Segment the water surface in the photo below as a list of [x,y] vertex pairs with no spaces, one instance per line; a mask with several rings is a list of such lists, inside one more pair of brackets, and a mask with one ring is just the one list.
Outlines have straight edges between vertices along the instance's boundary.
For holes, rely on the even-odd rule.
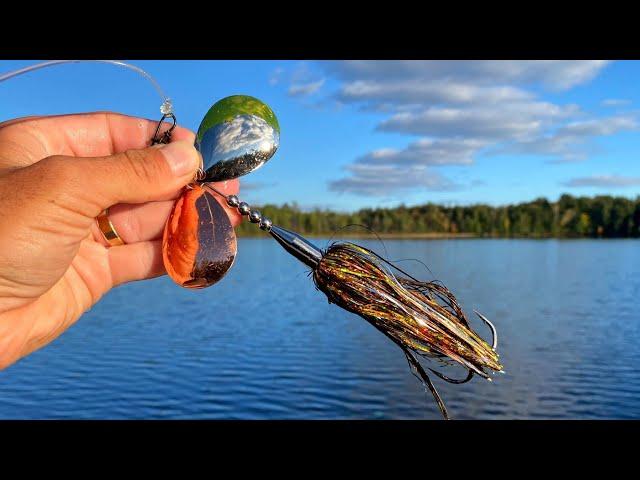
[[[328,303],[324,295],[316,291],[304,268],[270,239],[241,239],[234,268],[219,284],[207,290],[189,291],[175,286],[167,277],[123,286],[112,291],[74,326],[48,346],[0,373],[0,418],[109,418],[328,419],[440,419],[433,400],[411,373],[401,351],[365,321]],[[632,240],[464,240],[386,240],[388,259],[420,258],[457,296],[468,314],[476,307],[495,323],[501,336],[499,350],[506,372],[491,383],[478,378],[462,386],[435,381],[454,419],[561,419],[640,418],[640,309],[640,242]],[[417,262],[401,262],[402,268],[427,279],[434,278]],[[472,325],[487,339],[491,334],[475,317]],[[376,241],[357,241],[383,254],[383,247]]]

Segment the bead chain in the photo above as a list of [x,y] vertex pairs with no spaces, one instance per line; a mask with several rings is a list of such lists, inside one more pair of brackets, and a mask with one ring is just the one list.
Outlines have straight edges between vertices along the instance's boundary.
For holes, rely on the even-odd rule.
[[226,197],[227,206],[228,205],[233,208],[237,208],[238,212],[242,215],[247,217],[251,223],[259,224],[259,228],[265,231],[270,231],[272,224],[271,220],[262,216],[260,212],[255,210],[251,210],[250,206],[245,202],[241,202],[236,195],[230,195]]
[[263,216],[259,211],[255,210],[252,211],[248,203],[239,200],[239,198],[235,195],[225,195],[207,182],[204,182],[199,185],[208,190],[225,198],[226,202],[229,207],[236,208],[239,213],[243,216],[247,216],[250,222],[255,224],[259,224],[259,228],[267,232],[271,231],[272,224],[271,220]]

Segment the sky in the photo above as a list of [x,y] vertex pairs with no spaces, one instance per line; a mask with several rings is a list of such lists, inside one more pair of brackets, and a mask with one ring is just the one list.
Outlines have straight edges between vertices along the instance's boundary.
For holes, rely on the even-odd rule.
[[[195,130],[211,105],[227,95],[246,94],[261,99],[272,107],[281,125],[280,149],[266,165],[241,179],[241,198],[253,204],[294,202],[303,209],[324,208],[347,212],[366,207],[390,207],[433,202],[448,205],[488,204],[499,205],[529,201],[542,196],[554,201],[563,193],[582,195],[612,194],[634,198],[640,194],[640,91],[636,87],[640,74],[639,61],[219,61],[128,61],[151,74],[172,100],[179,125]],[[160,98],[149,82],[132,71],[105,64],[88,62],[56,66],[25,74],[0,84],[0,121],[25,116],[108,110],[158,120]],[[0,74],[35,63],[31,61],[0,61]]]

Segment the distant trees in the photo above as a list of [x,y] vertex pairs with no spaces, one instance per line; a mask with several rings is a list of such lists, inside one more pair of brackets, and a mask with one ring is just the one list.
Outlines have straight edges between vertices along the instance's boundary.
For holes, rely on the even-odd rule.
[[[378,233],[403,234],[419,233],[470,234],[479,236],[530,237],[640,237],[640,196],[633,200],[628,198],[607,196],[579,197],[564,194],[554,203],[542,197],[530,202],[513,205],[494,207],[483,204],[447,207],[431,203],[410,207],[402,205],[391,209],[367,208],[351,213],[341,213],[325,210],[302,211],[296,204],[278,206],[269,204],[257,208],[276,224],[306,234],[320,234],[331,235],[344,226],[351,224],[365,225]],[[246,221],[238,229],[239,235],[258,235],[257,228]]]

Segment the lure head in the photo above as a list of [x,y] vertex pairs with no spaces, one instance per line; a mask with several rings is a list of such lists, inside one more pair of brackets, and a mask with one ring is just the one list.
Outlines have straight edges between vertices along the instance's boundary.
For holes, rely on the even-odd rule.
[[243,95],[235,95],[224,98],[213,105],[202,120],[197,133],[195,145],[203,157],[205,175],[201,182],[215,182],[233,179],[254,171],[266,163],[275,153],[279,145],[280,129],[277,118],[269,106],[254,97]]

